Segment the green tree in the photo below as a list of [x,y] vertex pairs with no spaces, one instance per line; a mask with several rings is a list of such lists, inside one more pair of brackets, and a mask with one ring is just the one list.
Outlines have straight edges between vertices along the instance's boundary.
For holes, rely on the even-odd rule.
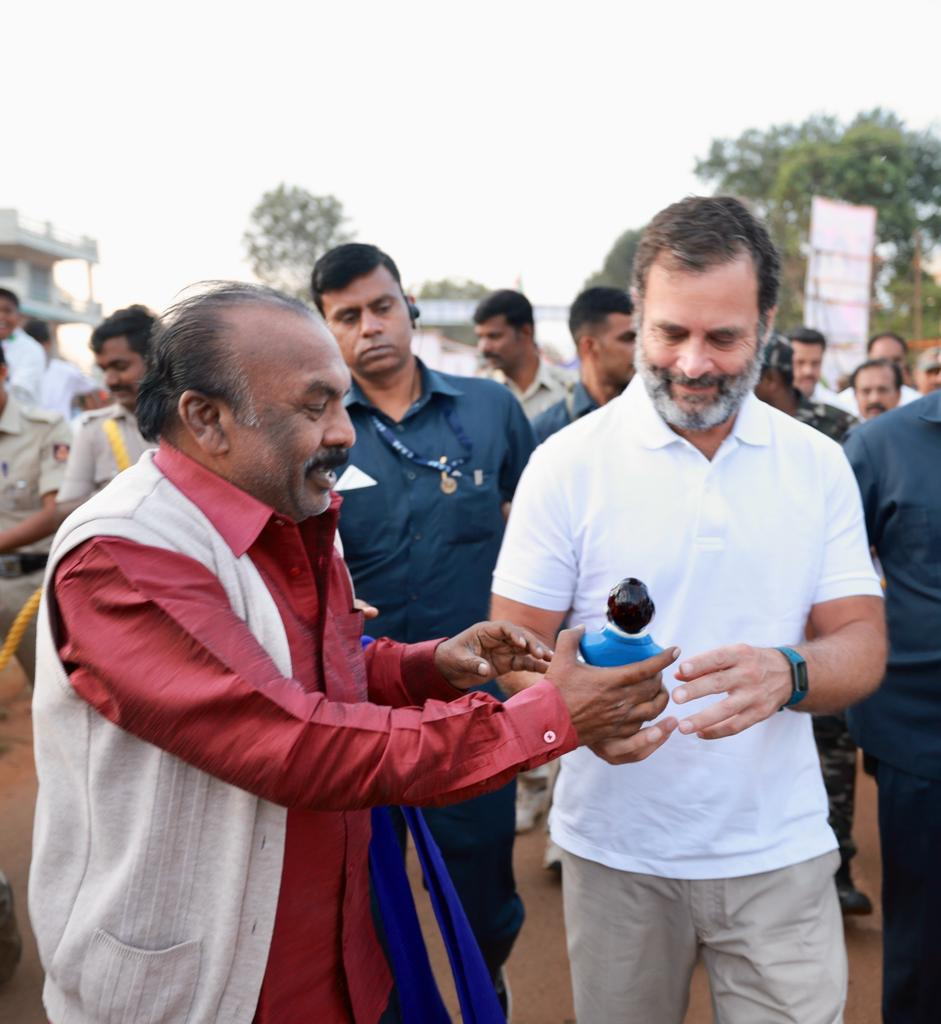
[[426,281],[413,290],[417,298],[432,299],[480,300],[490,293],[491,289],[479,282],[464,278],[442,278],[444,279]]
[[621,234],[613,244],[605,258],[601,269],[590,276],[585,282],[583,287],[608,286],[629,289],[633,260],[642,233],[641,229],[628,229]]
[[350,240],[352,236],[345,230],[346,219],[341,202],[333,195],[317,196],[302,188],[282,183],[264,194],[251,213],[248,227],[243,236],[247,257],[254,273],[260,281],[302,299],[309,299],[310,274],[316,260],[332,247]]
[[[695,174],[718,193],[731,194],[750,200],[758,213],[765,218],[782,254],[783,266],[779,322],[788,327],[802,319],[806,244],[812,195],[873,206],[877,209],[878,273],[874,282],[873,329],[885,329],[901,316],[902,279],[911,277],[914,233],[920,227],[927,251],[941,242],[941,139],[935,133],[910,131],[897,115],[877,108],[860,114],[846,126],[832,116],[816,115],[798,125],[775,125],[766,130],[750,129],[735,139],[714,140],[706,157],[696,162]],[[903,333],[911,333],[911,308]]]

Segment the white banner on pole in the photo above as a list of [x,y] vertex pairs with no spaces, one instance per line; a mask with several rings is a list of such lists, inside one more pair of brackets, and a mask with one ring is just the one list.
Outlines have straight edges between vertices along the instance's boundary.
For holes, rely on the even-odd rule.
[[804,323],[822,332],[828,338],[823,373],[831,386],[835,386],[838,377],[851,371],[865,359],[865,344],[868,335],[872,262],[875,240],[876,208],[868,206],[859,206],[814,196],[812,202],[809,254],[805,286]]

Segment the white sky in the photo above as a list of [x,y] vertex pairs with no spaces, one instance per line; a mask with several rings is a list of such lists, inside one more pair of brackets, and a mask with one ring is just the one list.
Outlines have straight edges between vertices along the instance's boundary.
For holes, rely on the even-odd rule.
[[536,303],[568,303],[623,229],[641,225],[664,204],[703,188],[693,176],[694,159],[705,155],[711,140],[825,111],[846,118],[877,105],[896,111],[914,128],[926,128],[939,116],[936,67],[941,11],[937,0],[741,2],[627,4],[524,2],[287,3],[283,2],[33,3],[12,4],[4,16],[4,137],[11,150],[0,165],[0,204],[100,241],[97,296],[108,310],[135,300],[163,308],[180,288],[200,279],[250,276],[240,243],[249,212],[263,192],[283,181],[340,198],[361,241],[373,241],[394,255],[408,284],[445,276],[469,276],[494,287],[511,286],[518,275]]

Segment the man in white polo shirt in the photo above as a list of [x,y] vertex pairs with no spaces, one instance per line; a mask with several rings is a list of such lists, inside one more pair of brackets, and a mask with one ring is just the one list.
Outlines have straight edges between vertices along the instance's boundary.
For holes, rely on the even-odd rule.
[[662,211],[646,229],[634,262],[635,305],[640,323],[635,378],[623,395],[547,440],[535,453],[519,485],[494,580],[493,614],[527,624],[549,640],[566,621],[601,626],[608,589],[624,575],[645,580],[658,607],[652,630],[659,643],[683,649],[668,712],[681,718],[680,728],[653,757],[639,765],[611,766],[586,749],[564,758],[551,819],[552,838],[562,848],[566,921],[578,1024],[680,1023],[685,1015],[691,971],[701,950],[723,1024],[831,1024],[842,1019],[847,964],[833,874],[839,862],[809,716],[795,711],[837,711],[874,690],[886,660],[881,592],[870,562],[857,485],[836,443],[754,398],[762,344],[774,319],[779,260],[766,231],[736,199],[691,197]]

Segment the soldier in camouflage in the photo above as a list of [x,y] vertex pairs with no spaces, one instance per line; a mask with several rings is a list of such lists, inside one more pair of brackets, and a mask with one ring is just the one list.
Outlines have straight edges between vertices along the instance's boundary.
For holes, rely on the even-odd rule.
[[[861,915],[872,913],[872,903],[866,895],[855,888],[850,873],[850,862],[857,849],[852,837],[854,813],[857,749],[848,731],[844,713],[830,715],[813,715],[814,732],[829,804],[829,822],[838,839],[841,862],[835,878],[843,914]],[[842,443],[849,430],[858,421],[848,412],[823,403],[807,399],[793,384],[792,349],[783,335],[774,333],[765,347],[761,377],[755,391],[760,399]]]

